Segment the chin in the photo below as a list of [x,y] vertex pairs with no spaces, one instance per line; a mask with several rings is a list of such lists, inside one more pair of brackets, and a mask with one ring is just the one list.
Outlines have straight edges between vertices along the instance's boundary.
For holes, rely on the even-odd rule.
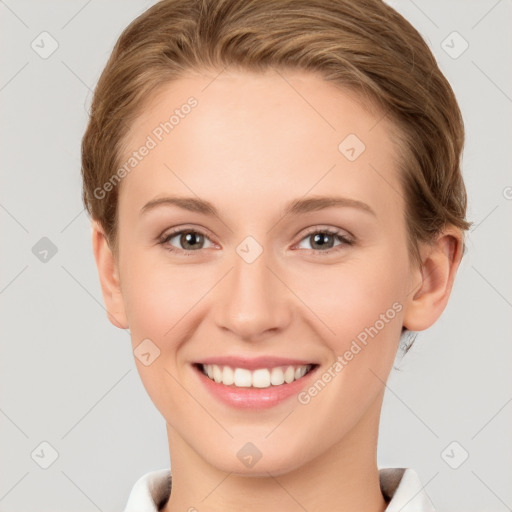
[[[218,470],[240,476],[262,477],[275,476],[286,474],[298,469],[302,466],[307,463],[304,456],[304,446],[299,450],[295,447],[290,446],[287,450],[283,450],[283,446],[278,449],[273,444],[264,446],[258,449],[257,444],[248,442],[241,445],[237,441],[235,449],[231,446],[219,451],[208,451],[208,456],[204,457],[207,463],[217,468]],[[234,452],[234,456],[230,455]]]

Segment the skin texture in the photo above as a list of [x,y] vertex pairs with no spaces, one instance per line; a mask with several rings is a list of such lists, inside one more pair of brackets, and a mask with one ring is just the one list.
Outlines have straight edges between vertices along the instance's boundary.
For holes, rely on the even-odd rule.
[[[380,491],[376,455],[379,420],[386,380],[393,365],[403,325],[417,332],[434,324],[446,305],[461,256],[461,233],[450,227],[430,246],[421,246],[423,269],[414,266],[407,251],[404,203],[397,173],[391,126],[383,116],[363,108],[355,94],[340,90],[312,73],[271,71],[260,74],[228,71],[191,75],[167,85],[147,105],[126,139],[127,155],[141,146],[153,129],[193,95],[199,103],[120,183],[118,259],[113,256],[97,221],[93,221],[93,247],[109,320],[119,328],[130,328],[133,349],[148,337],[160,350],[160,356],[147,367],[136,358],[138,372],[150,397],[166,421],[173,478],[172,496],[164,509],[168,512],[196,507],[199,511],[264,510],[297,511],[384,511],[386,504]],[[400,310],[307,405],[293,397],[267,410],[239,410],[221,403],[207,392],[191,365],[199,359],[221,355],[290,357],[315,362],[321,377],[349,347],[358,334],[376,323],[395,303]],[[286,204],[291,200],[334,195],[365,202],[375,215],[353,207],[332,207],[306,213],[282,215]],[[141,208],[151,200],[169,195],[207,200],[218,209],[216,217],[171,206],[161,206],[141,215]],[[205,235],[186,256],[179,235],[159,245],[159,236],[182,226]],[[356,134],[367,148],[355,161],[349,161],[337,148],[348,134]],[[249,265],[235,250],[248,235],[254,238],[264,251]],[[355,243],[347,245],[335,237],[325,248],[317,246],[311,235],[327,229],[337,229]],[[249,441],[263,454],[252,468],[244,467],[236,453]]]

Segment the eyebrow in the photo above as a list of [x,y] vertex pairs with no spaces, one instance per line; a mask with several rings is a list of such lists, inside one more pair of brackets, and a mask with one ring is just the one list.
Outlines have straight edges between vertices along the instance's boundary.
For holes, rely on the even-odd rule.
[[[346,207],[355,208],[370,214],[376,216],[375,211],[367,204],[358,200],[336,196],[318,196],[304,199],[297,199],[290,202],[286,205],[283,212],[283,216],[290,214],[294,215],[303,214],[320,210],[331,207]],[[171,206],[173,205],[188,211],[200,213],[206,215],[220,217],[217,210],[209,201],[191,197],[168,196],[166,197],[156,198],[150,201],[143,206],[140,213],[141,216],[152,210],[162,206]]]

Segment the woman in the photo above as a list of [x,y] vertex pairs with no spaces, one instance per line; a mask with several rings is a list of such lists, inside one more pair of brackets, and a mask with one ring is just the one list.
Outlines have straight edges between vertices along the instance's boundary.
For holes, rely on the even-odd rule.
[[403,335],[428,328],[438,319],[447,304],[464,246],[466,195],[460,169],[464,125],[453,92],[419,33],[389,6],[377,0],[348,1],[162,0],[131,23],[120,37],[95,90],[89,124],[82,143],[83,200],[92,218],[94,252],[109,320],[119,328],[129,328],[138,370],[147,392],[166,421],[172,472],[164,470],[146,474],[135,484],[125,511],[330,510],[403,511],[434,510],[413,469],[377,469],[376,458],[379,420],[386,381]]

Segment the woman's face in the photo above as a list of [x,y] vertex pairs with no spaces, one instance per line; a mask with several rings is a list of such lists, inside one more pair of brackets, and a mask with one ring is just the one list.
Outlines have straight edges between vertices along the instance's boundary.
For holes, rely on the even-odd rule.
[[125,160],[136,158],[119,186],[119,275],[123,304],[122,320],[130,330],[138,369],[147,392],[167,422],[171,444],[185,446],[213,466],[233,473],[282,474],[327,453],[338,453],[345,446],[376,437],[384,383],[394,362],[406,310],[418,275],[408,256],[403,199],[389,121],[362,108],[353,93],[342,92],[313,74],[273,72],[259,74],[224,72],[219,75],[193,76],[173,82],[152,99],[127,138]]

